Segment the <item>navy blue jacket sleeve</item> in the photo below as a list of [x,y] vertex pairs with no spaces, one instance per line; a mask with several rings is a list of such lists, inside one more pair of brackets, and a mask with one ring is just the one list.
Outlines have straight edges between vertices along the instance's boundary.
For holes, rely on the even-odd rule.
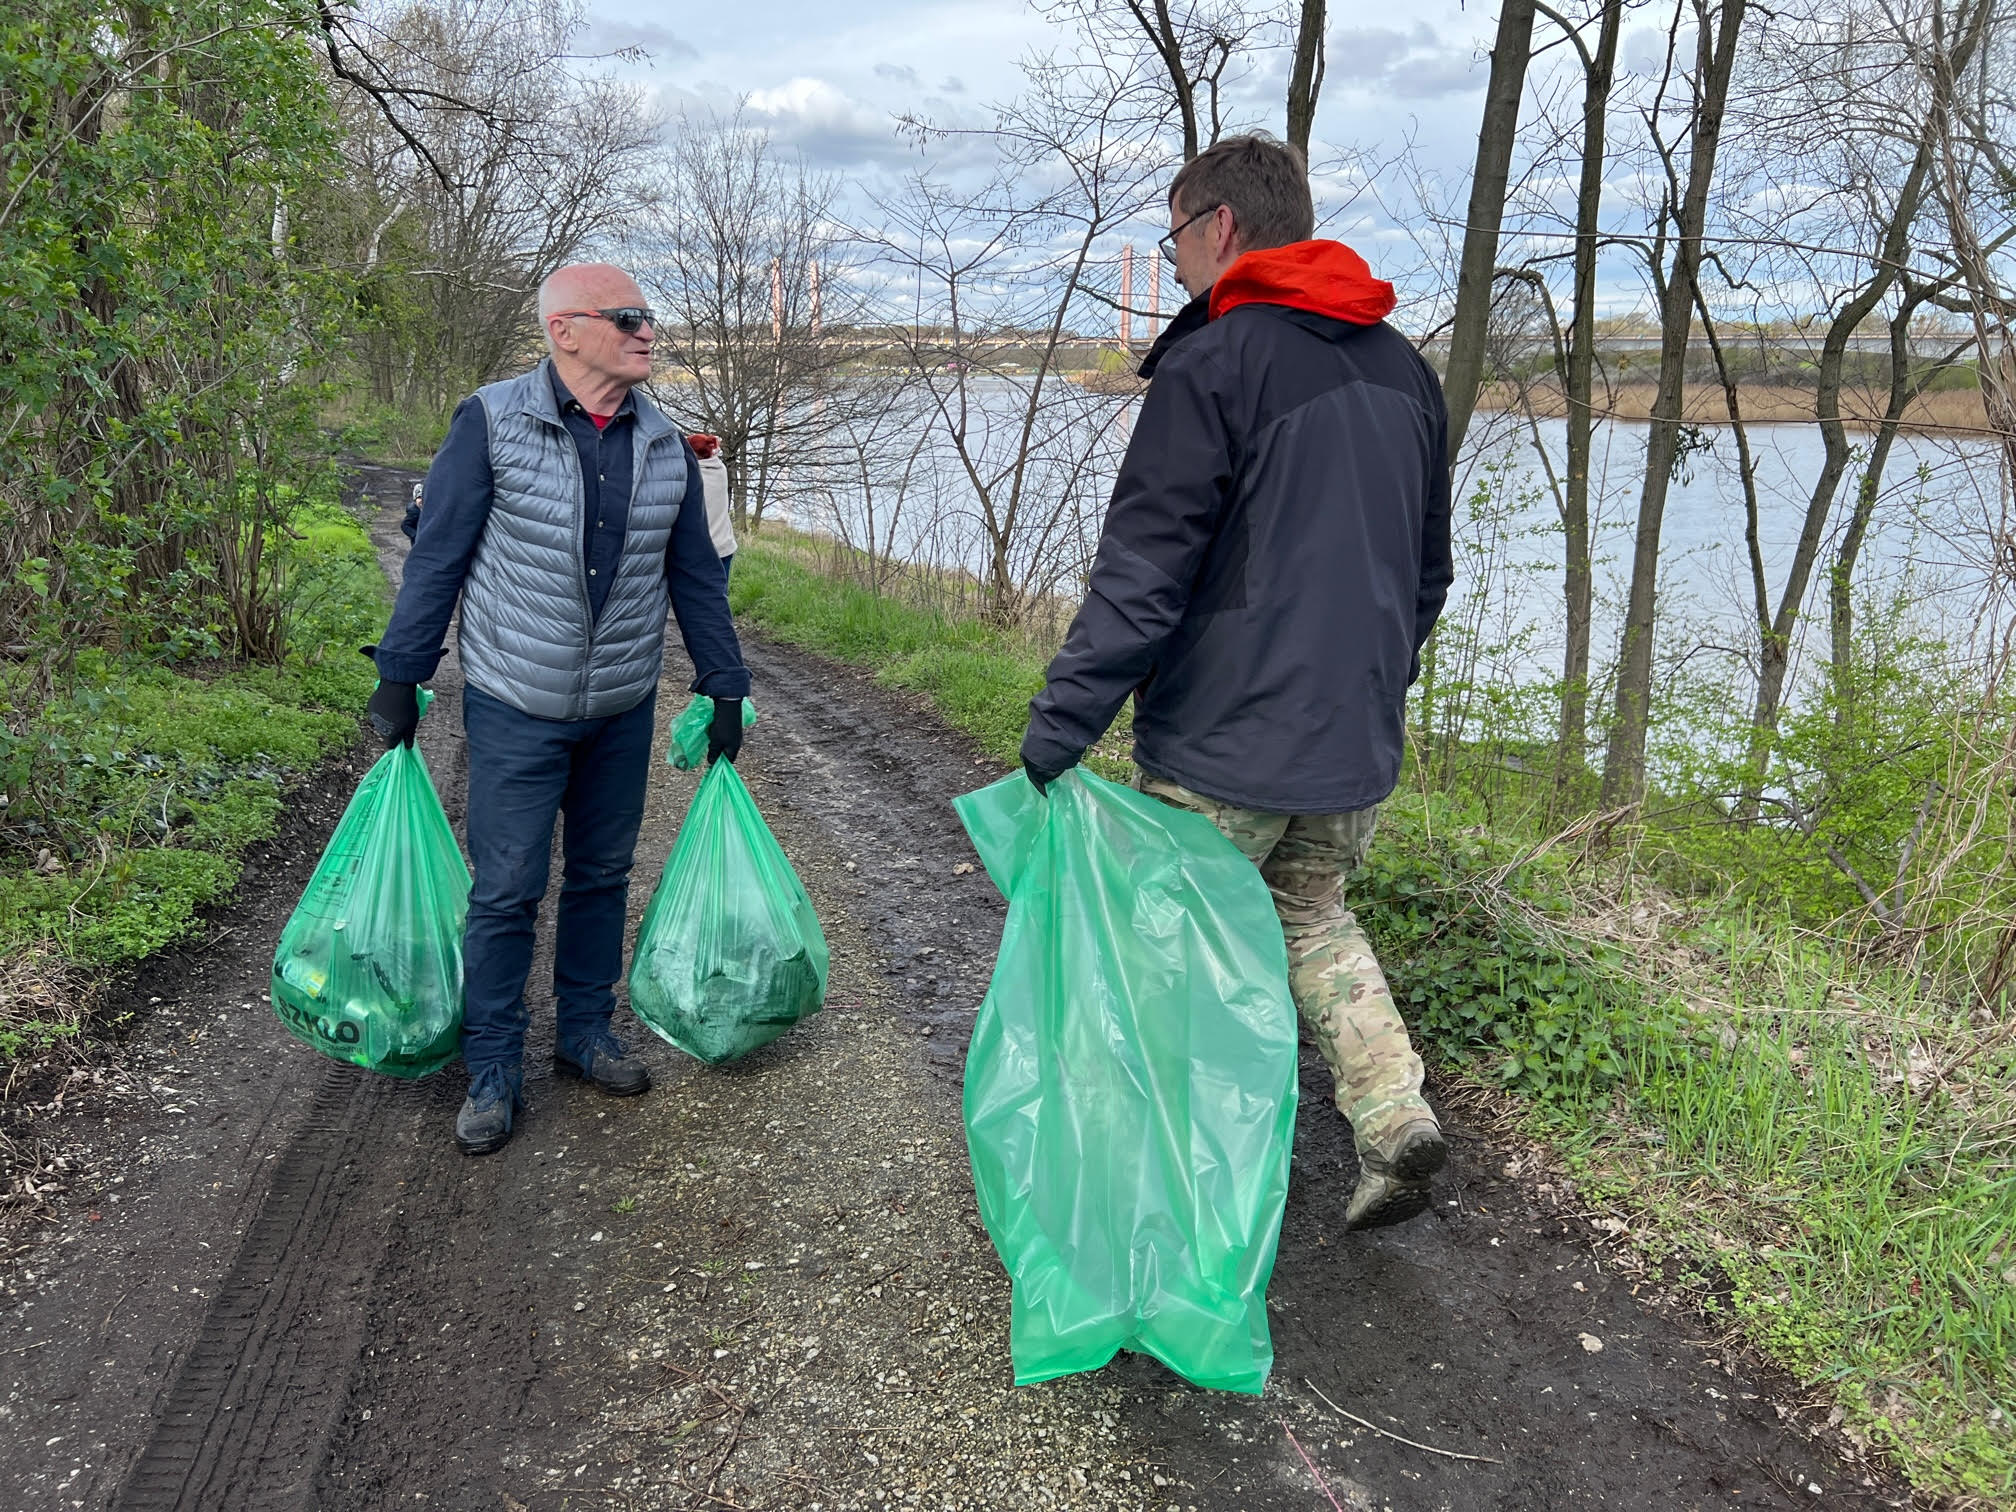
[[1214,382],[1216,366],[1178,352],[1162,364],[1146,395],[1117,480],[1083,603],[1033,705],[1022,751],[1025,763],[1047,771],[1070,767],[1104,733],[1130,693],[1150,675],[1164,645],[1183,620],[1203,559],[1224,518],[1234,471],[1225,412]]
[[750,676],[744,666],[728,603],[726,573],[711,541],[701,472],[695,454],[682,438],[689,484],[667,550],[667,573],[672,610],[696,674],[690,691],[716,697],[744,697],[750,692]]
[[456,409],[444,443],[432,461],[424,487],[424,502],[390,621],[374,657],[381,677],[388,682],[420,683],[433,676],[443,653],[446,634],[468,571],[486,527],[494,496],[486,413],[480,400],[471,396]]

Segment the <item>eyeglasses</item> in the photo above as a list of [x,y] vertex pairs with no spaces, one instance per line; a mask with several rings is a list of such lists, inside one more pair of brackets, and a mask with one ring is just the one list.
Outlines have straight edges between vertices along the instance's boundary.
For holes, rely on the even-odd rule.
[[1176,264],[1175,242],[1183,231],[1196,222],[1214,215],[1222,205],[1214,205],[1208,209],[1191,216],[1158,241],[1162,259],[1172,267]]
[[619,307],[589,310],[578,310],[554,312],[554,317],[573,318],[594,318],[608,320],[624,335],[634,335],[646,324],[656,325],[655,313],[648,308],[632,307]]

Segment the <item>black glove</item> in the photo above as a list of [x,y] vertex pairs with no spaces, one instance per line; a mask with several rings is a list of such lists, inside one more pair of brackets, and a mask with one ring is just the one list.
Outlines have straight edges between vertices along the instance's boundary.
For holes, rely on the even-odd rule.
[[1047,797],[1047,788],[1075,765],[1075,761],[1065,767],[1052,770],[1030,763],[1025,760],[1025,775],[1038,792]]
[[369,701],[368,712],[371,725],[389,750],[400,745],[412,746],[420,716],[416,684],[381,680]]
[[743,700],[739,697],[728,698],[718,697],[714,701],[714,711],[708,738],[708,764],[724,758],[733,764],[741,749],[743,734]]

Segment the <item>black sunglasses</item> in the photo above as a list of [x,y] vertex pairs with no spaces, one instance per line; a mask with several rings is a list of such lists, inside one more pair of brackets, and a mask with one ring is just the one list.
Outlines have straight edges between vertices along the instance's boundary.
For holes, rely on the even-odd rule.
[[1175,242],[1182,232],[1198,221],[1213,215],[1223,206],[1215,205],[1208,209],[1191,216],[1158,240],[1162,259],[1172,267],[1176,264]]
[[609,320],[623,335],[634,335],[646,324],[656,325],[655,313],[648,308],[632,307],[619,307],[588,310],[578,310],[555,312],[556,316],[572,318],[595,318]]

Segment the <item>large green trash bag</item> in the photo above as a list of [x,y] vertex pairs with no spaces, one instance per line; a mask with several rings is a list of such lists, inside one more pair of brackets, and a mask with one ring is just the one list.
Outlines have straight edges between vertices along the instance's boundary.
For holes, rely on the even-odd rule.
[[771,1041],[822,1006],[828,976],[829,950],[810,899],[731,762],[716,761],[702,780],[643,919],[628,981],[632,1010],[655,1032],[674,1046],[712,1065],[735,1059]]
[[[696,694],[671,726],[668,761],[675,769],[689,770],[702,766],[707,753],[710,729],[714,715],[714,700],[708,695]],[[758,722],[753,700],[745,698],[742,702],[743,714],[742,724],[745,730]]]
[[278,1018],[295,1036],[336,1059],[394,1076],[421,1077],[457,1056],[463,1015],[463,936],[471,879],[417,746],[397,746],[383,755],[361,781],[278,942],[270,995]]
[[1265,1301],[1285,1205],[1296,1100],[1297,1019],[1288,988],[1283,931],[1260,873],[1206,820],[1074,768],[1040,796],[1020,773],[956,800],[954,806],[1009,908],[999,958],[968,1049],[963,1107],[980,1213],[1013,1284],[1011,1347],[1017,1385],[1102,1367],[1122,1348],[1151,1354],[1200,1387],[1259,1393],[1273,1364]]

